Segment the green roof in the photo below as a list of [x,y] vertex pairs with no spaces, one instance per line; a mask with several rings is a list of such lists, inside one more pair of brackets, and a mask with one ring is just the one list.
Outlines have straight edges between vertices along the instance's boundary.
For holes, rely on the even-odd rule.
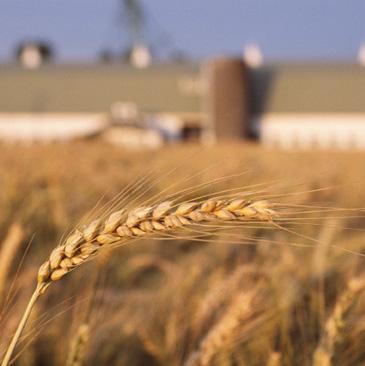
[[250,71],[252,114],[271,113],[365,113],[365,68],[357,65],[348,65],[342,64],[334,65],[322,64],[318,65],[312,64],[304,65],[272,65]]
[[112,103],[118,101],[134,101],[142,112],[198,112],[200,108],[200,96],[185,94],[179,86],[182,79],[197,77],[199,73],[198,66],[189,64],[163,64],[155,65],[143,70],[138,70],[126,65],[105,64],[95,65],[63,65],[49,64],[34,70],[27,70],[17,66],[0,65],[0,112],[108,112]]

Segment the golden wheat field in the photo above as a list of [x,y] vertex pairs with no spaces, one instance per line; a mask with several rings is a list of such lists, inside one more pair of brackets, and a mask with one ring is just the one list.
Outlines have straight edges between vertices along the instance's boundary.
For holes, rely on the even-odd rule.
[[169,147],[153,152],[126,151],[96,142],[36,146],[0,146],[0,353],[3,357],[37,283],[41,290],[10,359],[13,365],[28,366],[43,365],[194,366],[365,365],[365,185],[364,153],[346,152],[281,152],[244,144],[209,147],[187,146]]

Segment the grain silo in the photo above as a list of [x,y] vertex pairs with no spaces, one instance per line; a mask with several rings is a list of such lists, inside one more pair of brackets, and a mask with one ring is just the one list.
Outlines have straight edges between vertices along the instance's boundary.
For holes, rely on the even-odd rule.
[[236,58],[218,58],[204,64],[203,68],[203,72],[206,82],[205,107],[207,114],[206,136],[214,140],[240,139],[248,136],[249,122],[248,89],[248,72],[247,67],[242,59]]

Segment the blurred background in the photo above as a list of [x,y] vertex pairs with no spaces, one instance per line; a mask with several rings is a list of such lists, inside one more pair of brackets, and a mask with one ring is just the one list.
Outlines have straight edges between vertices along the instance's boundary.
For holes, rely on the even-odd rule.
[[364,117],[365,113],[365,32],[361,15],[365,10],[363,1],[353,0],[335,3],[328,0],[302,2],[296,1],[232,1],[228,5],[221,2],[201,1],[173,2],[132,0],[59,2],[36,3],[3,0],[0,18],[0,81],[1,85],[0,112],[0,139],[7,141],[19,140],[45,142],[97,137],[114,144],[137,148],[157,148],[169,143],[192,141],[213,143],[219,140],[235,139],[284,148],[314,148],[365,149]]
[[240,188],[259,198],[261,193],[290,205],[292,221],[282,221],[284,229],[253,225],[207,234],[201,242],[177,235],[173,241],[148,240],[126,246],[87,264],[52,286],[37,304],[16,353],[16,366],[56,365],[184,366],[359,366],[365,364],[365,266],[365,190],[365,2],[361,0],[264,0],[200,1],[94,0],[0,0],[0,358],[32,292],[38,267],[54,247],[99,201],[99,207],[124,190],[124,202],[142,206],[162,192],[172,194],[188,188],[187,199]]

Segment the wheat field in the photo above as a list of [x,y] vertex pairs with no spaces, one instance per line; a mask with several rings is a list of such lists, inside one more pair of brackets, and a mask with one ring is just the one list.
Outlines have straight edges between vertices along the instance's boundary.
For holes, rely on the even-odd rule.
[[18,146],[0,146],[0,219],[0,353],[4,353],[38,281],[42,288],[11,358],[16,365],[280,365],[361,365],[365,363],[364,277],[365,263],[365,190],[364,154],[352,152],[286,152],[264,150],[257,146],[229,144],[206,148],[195,146],[170,147],[154,152],[123,151],[97,142],[81,142],[70,145]]

